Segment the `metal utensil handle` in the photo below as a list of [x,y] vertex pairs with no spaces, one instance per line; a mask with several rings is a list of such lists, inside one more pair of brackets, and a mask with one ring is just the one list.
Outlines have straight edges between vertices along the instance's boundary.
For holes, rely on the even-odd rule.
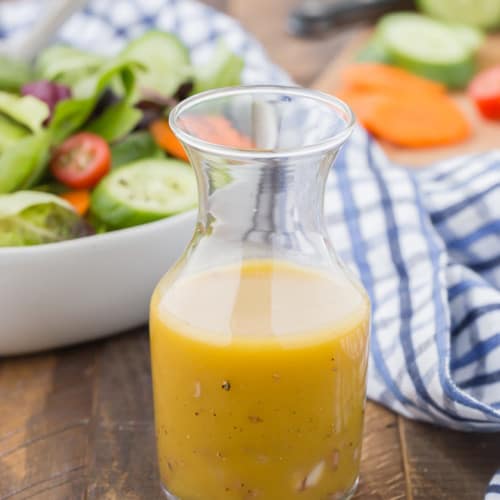
[[75,12],[83,7],[87,2],[87,0],[50,0],[47,4],[44,15],[32,28],[23,39],[14,45],[9,45],[9,55],[12,57],[30,61],[44,48],[48,45],[59,27]]
[[318,35],[327,31],[333,27],[365,20],[369,21],[393,10],[413,8],[414,4],[413,0],[347,0],[334,2],[330,2],[323,0],[305,0],[302,4],[291,12],[288,21],[288,31],[293,34],[299,36],[305,36]]

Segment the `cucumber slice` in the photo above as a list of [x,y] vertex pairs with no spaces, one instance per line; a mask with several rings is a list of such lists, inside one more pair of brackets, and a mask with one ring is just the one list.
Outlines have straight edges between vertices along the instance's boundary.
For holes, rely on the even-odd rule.
[[194,208],[197,203],[197,185],[195,176],[191,167],[185,163],[173,160],[147,159],[130,164],[113,171],[102,180],[92,194],[91,205],[91,212],[109,227],[115,229],[133,226],[161,219],[168,216]]
[[451,89],[464,89],[477,71],[476,64],[472,57],[462,62],[455,64],[451,64],[444,68],[440,65],[423,65],[413,61],[395,58],[393,60],[399,66],[417,75],[442,83]]
[[417,0],[418,7],[425,13],[435,18],[450,22],[462,23],[480,28],[488,29],[500,26],[500,0]]
[[467,26],[461,25],[450,25],[450,27],[459,40],[463,44],[472,52],[476,52],[480,47],[484,41],[484,36],[483,32],[473,28]]
[[362,48],[358,53],[356,57],[356,62],[376,62],[388,64],[392,62],[390,56],[385,47],[383,43],[378,37],[374,36]]
[[454,27],[418,14],[410,13],[397,13],[387,15],[378,23],[377,34],[390,56],[394,64],[421,76],[441,82],[452,88],[460,88],[466,85],[475,72],[475,66],[470,42],[463,42],[463,33],[458,37]]
[[191,77],[192,71],[188,49],[175,35],[158,31],[150,31],[131,42],[122,52],[120,57],[126,60],[138,61],[144,68],[138,71],[138,82],[140,88],[156,91],[166,96],[170,96],[174,94],[182,83]]

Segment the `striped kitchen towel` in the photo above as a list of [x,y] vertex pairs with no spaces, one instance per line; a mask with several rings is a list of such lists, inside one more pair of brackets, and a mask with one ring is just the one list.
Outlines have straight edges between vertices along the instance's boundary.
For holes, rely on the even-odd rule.
[[490,483],[487,488],[485,499],[486,500],[500,500],[500,469],[499,469],[492,479]]
[[369,396],[406,416],[462,430],[500,431],[500,151],[447,160],[415,173],[391,164],[377,144],[363,131],[357,130],[332,171],[326,202],[326,215],[333,242],[347,261],[353,264],[371,296],[373,307],[373,324],[369,386]]
[[[368,396],[405,416],[465,431],[500,431],[500,150],[443,161],[418,172],[411,172],[392,164],[373,140],[362,129],[358,129],[342,152],[330,176],[326,198],[326,218],[333,242],[346,261],[358,272],[370,295],[373,306],[373,324]],[[188,0],[91,0],[86,8],[72,17],[58,33],[59,40],[90,50],[116,52],[127,40],[153,27],[177,33],[191,49],[194,62],[205,60],[219,37],[245,59],[244,83],[290,83],[287,75],[268,60],[261,47],[233,20],[207,7]],[[19,37],[35,21],[42,7],[39,0],[0,4],[0,36]],[[488,500],[500,491],[500,480],[497,474],[488,491]]]

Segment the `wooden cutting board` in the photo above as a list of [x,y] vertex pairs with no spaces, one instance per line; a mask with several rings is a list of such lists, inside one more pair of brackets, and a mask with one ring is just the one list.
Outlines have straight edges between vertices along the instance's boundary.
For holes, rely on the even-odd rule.
[[[490,150],[496,148],[500,148],[500,122],[489,121],[482,118],[464,92],[455,92],[453,97],[470,120],[474,132],[470,139],[460,144],[452,146],[417,149],[410,149],[398,147],[385,142],[380,142],[383,148],[391,159],[402,165],[415,166],[425,166],[438,160],[464,154]],[[350,40],[315,82],[312,86],[320,90],[334,94],[340,83],[339,78],[343,67],[353,62],[358,51],[366,42],[372,34],[372,29],[363,28],[356,31]],[[500,64],[500,34],[489,35],[478,55],[479,68],[485,68],[495,64]]]

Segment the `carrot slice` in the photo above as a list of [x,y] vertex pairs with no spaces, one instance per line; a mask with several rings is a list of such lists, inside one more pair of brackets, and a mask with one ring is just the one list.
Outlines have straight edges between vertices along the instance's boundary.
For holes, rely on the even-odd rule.
[[381,101],[386,100],[391,97],[387,94],[371,92],[366,92],[356,89],[342,89],[334,93],[338,98],[346,102],[352,108],[357,119],[363,126],[367,127],[367,123],[376,113],[377,108],[380,104]]
[[404,70],[381,64],[363,63],[347,67],[343,74],[344,87],[335,93],[350,105],[362,125],[378,137],[398,145],[413,148],[446,145],[463,141],[471,135],[471,128],[467,120],[453,100],[447,95],[441,85],[413,75]]
[[338,96],[350,105],[361,124],[379,138],[386,140],[397,145],[413,148],[446,145],[460,142],[468,138],[471,133],[471,127],[464,115],[452,99],[445,94],[417,94],[411,97],[397,93],[392,94],[381,92],[364,92],[357,90],[345,89],[337,92]]
[[395,144],[412,148],[427,147],[445,145],[461,142],[469,137],[471,133],[470,125],[460,110],[451,98],[444,95],[422,95],[414,99],[393,97],[381,99],[370,110],[364,117],[365,126],[376,135]]
[[379,91],[417,94],[426,93],[445,93],[446,89],[445,86],[427,79],[414,75],[403,69],[379,63],[358,63],[346,67],[341,75],[341,82],[345,87],[374,91]]
[[239,132],[232,124],[229,120],[222,116],[210,115],[193,115],[183,118],[182,125],[192,134],[206,141],[219,145],[242,149],[248,149],[253,147],[252,141],[247,137]]
[[90,205],[90,192],[87,190],[78,190],[74,191],[70,191],[62,194],[60,196],[72,205],[75,210],[79,215],[84,216],[88,212]]
[[[242,149],[247,149],[252,148],[252,141],[247,137],[243,135],[232,125],[230,121],[221,116],[205,115],[193,115],[182,118],[182,126],[191,134],[203,140],[214,144]],[[182,145],[170,128],[169,123],[165,120],[161,119],[153,122],[150,126],[150,131],[156,143],[163,149],[173,156],[183,160],[188,161],[187,155]]]
[[161,148],[171,155],[177,158],[187,162],[189,161],[188,157],[181,143],[177,138],[171,129],[167,120],[161,119],[152,122],[149,128],[155,142]]

